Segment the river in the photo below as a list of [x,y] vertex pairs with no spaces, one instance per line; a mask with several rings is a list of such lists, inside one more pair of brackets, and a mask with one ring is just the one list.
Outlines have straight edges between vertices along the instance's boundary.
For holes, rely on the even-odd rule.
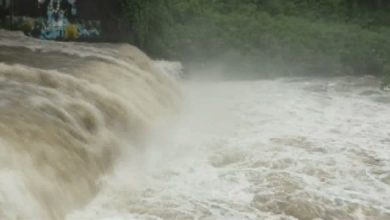
[[379,90],[379,80],[373,77],[291,78],[250,81],[204,81],[178,80],[169,75],[170,63],[152,61],[135,48],[126,45],[43,42],[26,38],[19,34],[2,31],[0,41],[0,125],[0,219],[40,220],[45,219],[87,220],[193,220],[258,220],[390,220],[390,93]]

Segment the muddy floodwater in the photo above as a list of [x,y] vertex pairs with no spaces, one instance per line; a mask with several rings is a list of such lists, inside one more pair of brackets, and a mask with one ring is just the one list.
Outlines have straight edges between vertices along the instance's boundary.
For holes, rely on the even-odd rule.
[[371,77],[342,77],[329,79],[317,79],[309,78],[232,82],[196,82],[184,84],[184,106],[178,118],[158,128],[143,152],[119,163],[113,176],[108,178],[104,188],[86,209],[69,216],[68,220],[86,219],[224,219],[323,220],[385,220],[390,219],[390,98],[388,93],[379,90],[377,80]]
[[179,63],[152,60],[135,47],[123,44],[99,44],[50,42],[27,38],[21,33],[0,31],[0,220],[279,220],[390,220],[390,93],[379,89],[381,81],[372,76],[320,78],[288,78],[269,80],[237,81],[202,81],[177,79],[181,68]]

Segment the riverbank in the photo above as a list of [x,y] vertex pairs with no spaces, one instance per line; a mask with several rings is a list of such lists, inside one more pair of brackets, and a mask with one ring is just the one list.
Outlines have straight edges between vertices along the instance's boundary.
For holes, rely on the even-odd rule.
[[[286,2],[277,0],[267,1],[257,1],[205,2],[198,0],[187,2],[176,0],[162,1],[158,3],[150,1],[127,0],[123,10],[135,32],[135,42],[149,54],[155,57],[167,57],[187,63],[195,63],[211,68],[221,65],[227,74],[235,74],[237,78],[241,77],[246,78],[248,74],[257,73],[259,77],[315,75],[323,76],[342,75],[375,75],[379,77],[390,75],[390,20],[389,16],[390,4],[384,2],[379,8],[373,1],[322,1],[292,1]],[[347,2],[356,2],[352,6]]]

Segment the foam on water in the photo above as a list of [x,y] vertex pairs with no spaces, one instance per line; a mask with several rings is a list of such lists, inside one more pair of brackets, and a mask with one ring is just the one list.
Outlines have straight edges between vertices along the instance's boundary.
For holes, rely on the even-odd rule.
[[390,105],[389,94],[378,90],[376,79],[370,77],[356,78],[348,78],[283,80],[250,82],[192,83],[186,85],[186,106],[179,118],[157,128],[155,133],[148,143],[148,148],[136,157],[127,155],[117,164],[114,174],[103,181],[103,189],[89,206],[68,216],[67,220],[90,219],[221,219],[319,220],[338,219],[385,220],[390,219],[390,142]]
[[17,33],[0,30],[0,192],[0,220],[24,219],[28,220],[63,219],[67,213],[88,203],[99,190],[98,181],[102,176],[111,172],[114,163],[120,154],[134,148],[141,147],[139,142],[150,126],[159,116],[173,113],[179,94],[175,81],[170,77],[161,73],[151,60],[136,48],[128,45],[68,43],[45,42],[28,38]]
[[45,220],[57,219],[76,220],[174,220],[198,219],[211,220],[261,219],[280,220],[386,220],[390,219],[390,94],[380,90],[377,79],[370,77],[351,77],[324,79],[311,78],[232,82],[186,82],[181,93],[172,77],[181,67],[179,63],[153,62],[137,49],[128,45],[61,43],[33,40],[11,32],[0,31],[0,219]]

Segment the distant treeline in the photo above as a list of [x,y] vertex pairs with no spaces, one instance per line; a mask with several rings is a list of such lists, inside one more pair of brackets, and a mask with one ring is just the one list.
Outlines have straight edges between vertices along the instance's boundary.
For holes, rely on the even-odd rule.
[[255,72],[264,75],[289,75],[310,74],[323,75],[346,74],[368,74],[383,75],[390,72],[390,1],[386,0],[205,0],[123,0],[123,12],[135,34],[133,42],[154,56],[201,63],[206,65],[212,61],[224,63],[226,72],[238,75]]
[[[185,0],[77,0],[80,19],[97,19],[102,22],[103,32],[108,40],[126,41],[137,45],[154,57],[173,59],[207,66],[213,63],[224,63],[222,71],[239,77],[253,73],[263,76],[312,74],[319,75],[352,74],[373,74],[381,76],[388,74],[390,78],[390,0]],[[29,12],[28,8],[36,8],[36,0],[15,0],[17,5],[22,6],[23,13]]]

